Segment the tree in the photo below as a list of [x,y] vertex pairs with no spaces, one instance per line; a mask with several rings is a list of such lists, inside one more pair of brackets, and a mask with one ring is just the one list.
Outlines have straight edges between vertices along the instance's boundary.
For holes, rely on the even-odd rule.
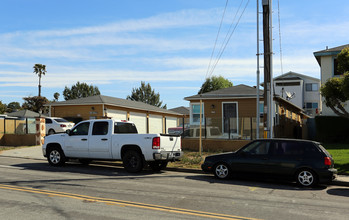
[[340,73],[344,73],[348,71],[349,71],[349,47],[347,47],[343,49],[342,50],[337,56],[338,70]]
[[43,74],[44,76],[47,71],[46,70],[46,65],[40,64],[35,64],[33,67],[34,71],[33,72],[37,74],[38,74],[39,79],[39,83],[38,90],[39,90],[38,95],[40,98],[41,94],[41,77]]
[[35,97],[24,97],[23,100],[25,101],[22,106],[23,109],[27,109],[32,111],[40,113],[41,110],[41,113],[46,113],[48,108],[43,105],[50,103],[46,97],[37,96],[33,96]]
[[54,96],[54,101],[58,101],[60,94],[57,92],[55,92],[53,96]]
[[6,111],[10,113],[16,111],[20,109],[21,107],[19,102],[12,102],[8,104],[7,107]]
[[331,78],[320,88],[321,94],[324,98],[324,103],[336,114],[343,117],[349,118],[349,114],[344,107],[345,102],[349,100],[349,47],[345,47],[337,56],[338,67],[338,71],[345,74],[341,75],[343,76]]
[[204,93],[221,89],[231,87],[233,86],[233,83],[227,79],[221,76],[213,76],[210,78],[206,78],[206,81],[202,84],[201,88],[198,93],[199,94],[200,94]]
[[149,83],[147,84],[145,84],[142,80],[141,85],[139,88],[133,88],[131,96],[128,95],[126,99],[134,101],[139,101],[148,104],[166,109],[167,109],[167,105],[166,104],[162,106],[163,101],[160,101],[160,94],[155,92],[151,87]]
[[0,102],[0,114],[4,114],[5,112],[7,107],[5,103],[4,105],[1,100]]
[[100,92],[97,86],[93,87],[95,86],[90,85],[90,86],[85,83],[83,83],[77,82],[77,83],[70,88],[70,90],[66,85],[63,93],[64,99],[67,100],[75,99],[92,96],[96,95],[100,95]]

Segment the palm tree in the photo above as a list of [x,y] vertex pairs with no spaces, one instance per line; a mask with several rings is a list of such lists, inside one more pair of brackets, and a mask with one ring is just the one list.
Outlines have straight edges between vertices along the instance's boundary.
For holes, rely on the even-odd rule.
[[38,74],[39,78],[39,87],[38,85],[39,93],[38,95],[40,98],[41,94],[41,77],[43,74],[44,76],[47,71],[46,70],[46,65],[40,64],[36,64],[33,66],[34,70],[33,72],[37,74]]

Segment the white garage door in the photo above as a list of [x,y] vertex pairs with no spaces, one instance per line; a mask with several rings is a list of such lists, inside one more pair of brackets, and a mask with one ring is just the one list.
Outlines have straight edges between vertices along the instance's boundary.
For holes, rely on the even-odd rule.
[[146,114],[131,112],[130,113],[130,121],[131,121],[136,125],[138,132],[138,133],[143,134],[147,133],[146,120],[147,119]]
[[107,116],[115,119],[122,120],[127,120],[127,112],[125,111],[121,111],[117,110],[107,109]]
[[172,128],[177,127],[177,118],[173,117],[166,117],[166,131],[167,129],[166,133],[168,133],[168,128]]
[[153,134],[156,133],[163,133],[163,129],[162,116],[154,115],[149,115],[149,133]]

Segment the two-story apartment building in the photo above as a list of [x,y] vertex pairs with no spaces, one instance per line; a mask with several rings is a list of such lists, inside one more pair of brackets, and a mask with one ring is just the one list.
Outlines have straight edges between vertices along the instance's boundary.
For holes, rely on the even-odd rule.
[[[321,83],[322,85],[326,83],[328,79],[341,76],[344,73],[340,73],[337,68],[337,56],[341,51],[343,49],[347,47],[349,47],[349,43],[345,45],[339,46],[338,47],[330,48],[326,47],[326,49],[315,52],[314,51],[314,55],[321,69]],[[322,111],[322,115],[331,116],[337,116],[332,110],[325,105],[324,104]],[[348,112],[349,110],[349,103],[347,102],[344,107]]]
[[275,94],[283,98],[302,109],[303,109],[306,114],[310,116],[315,116],[321,113],[322,109],[322,104],[320,96],[320,81],[319,79],[302,74],[293,72],[289,72],[281,75],[274,78],[274,90]]

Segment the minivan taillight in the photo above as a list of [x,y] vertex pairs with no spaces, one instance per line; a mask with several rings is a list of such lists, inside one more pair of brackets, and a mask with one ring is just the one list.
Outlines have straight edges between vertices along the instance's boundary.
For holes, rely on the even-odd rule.
[[154,137],[152,143],[152,149],[160,149],[160,137]]
[[325,165],[331,166],[332,164],[331,158],[329,157],[325,157],[324,160]]

